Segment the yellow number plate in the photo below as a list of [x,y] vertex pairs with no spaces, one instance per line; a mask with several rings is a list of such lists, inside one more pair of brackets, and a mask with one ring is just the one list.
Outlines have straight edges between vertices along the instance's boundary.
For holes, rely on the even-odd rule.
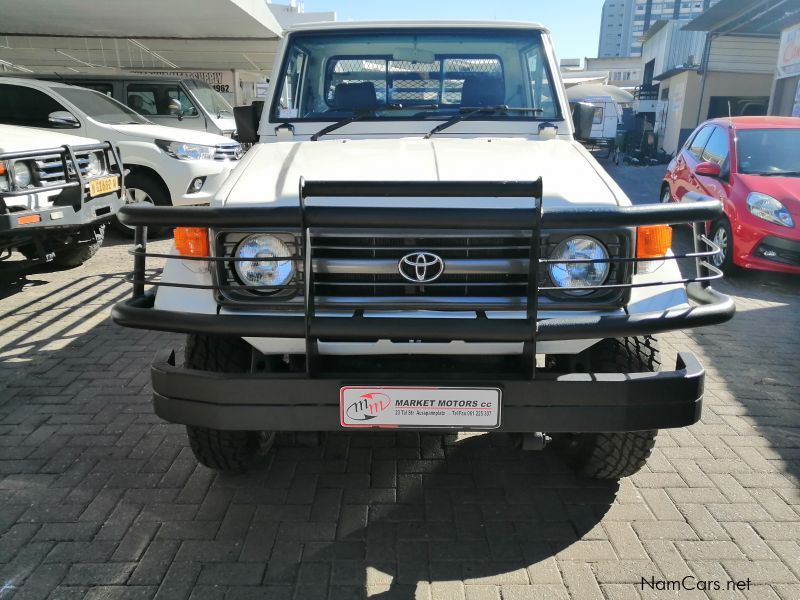
[[116,191],[119,187],[119,180],[117,176],[111,176],[89,181],[89,190],[92,197]]

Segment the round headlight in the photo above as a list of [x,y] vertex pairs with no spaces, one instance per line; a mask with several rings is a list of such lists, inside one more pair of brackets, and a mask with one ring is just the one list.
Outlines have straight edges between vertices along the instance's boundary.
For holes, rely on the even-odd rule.
[[32,178],[30,168],[23,162],[16,162],[13,166],[15,184],[19,188],[24,188],[30,186]]
[[[236,257],[250,260],[235,261],[235,270],[242,282],[247,285],[266,286],[280,286],[285,285],[294,277],[295,266],[290,249],[279,239],[273,235],[263,234],[256,234],[245,238],[236,249]],[[280,290],[261,290],[266,293],[274,293]],[[287,260],[279,260],[283,258]]]
[[[555,285],[563,288],[597,286],[602,285],[605,281],[609,273],[609,263],[599,262],[592,263],[570,262],[568,263],[551,263],[549,267],[550,276]],[[609,255],[605,247],[599,241],[587,236],[574,236],[564,240],[557,245],[550,257],[554,260],[571,260],[578,259],[589,260],[608,259]],[[564,293],[572,295],[585,295],[593,292],[591,290],[574,290],[570,291],[565,289]]]
[[87,175],[91,177],[101,174],[104,170],[103,161],[99,153],[90,153],[88,160]]

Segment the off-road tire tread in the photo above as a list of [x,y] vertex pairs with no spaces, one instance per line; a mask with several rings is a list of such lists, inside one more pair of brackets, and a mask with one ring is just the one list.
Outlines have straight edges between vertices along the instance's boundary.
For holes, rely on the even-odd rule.
[[[581,475],[597,479],[617,479],[634,474],[644,466],[652,451],[658,431],[653,429],[644,431],[595,433],[591,434],[579,434],[580,448],[566,458],[578,469]],[[590,349],[592,372],[621,373],[655,371],[659,370],[661,363],[657,340],[652,335],[604,340]]]
[[[234,473],[244,471],[266,452],[274,439],[274,433],[265,437],[264,433],[256,431],[228,431],[190,426],[186,428],[192,452],[200,463],[215,470]],[[186,367],[216,372],[241,373],[248,372],[251,360],[250,346],[239,337],[190,334],[187,338],[184,363]]]
[[205,370],[215,372],[224,372],[245,373],[250,371],[251,353],[250,346],[241,338],[233,336],[220,336],[196,334],[188,334],[187,338],[184,363],[187,368]]
[[655,444],[657,430],[650,431],[602,433],[594,434],[594,442],[590,452],[580,469],[580,473],[585,476],[597,479],[616,479],[632,475],[640,470],[644,466],[650,455]]
[[263,451],[262,437],[260,433],[251,431],[224,431],[199,427],[187,426],[186,429],[192,451],[199,462],[207,467],[220,471],[235,473],[245,471]]
[[105,235],[105,225],[100,225],[95,232],[95,241],[76,245],[63,250],[57,251],[51,265],[56,267],[67,268],[74,268],[80,266],[91,258],[99,251],[103,244]]
[[607,372],[620,373],[654,371],[659,370],[661,365],[660,352],[657,339],[650,335],[604,340],[592,347],[592,371],[597,372]]

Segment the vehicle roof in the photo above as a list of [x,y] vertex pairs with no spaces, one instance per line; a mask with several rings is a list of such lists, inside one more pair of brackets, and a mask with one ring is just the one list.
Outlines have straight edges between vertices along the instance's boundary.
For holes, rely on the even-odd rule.
[[11,83],[29,85],[33,83],[36,86],[51,88],[74,88],[77,86],[59,81],[52,81],[27,77],[15,77],[17,76],[9,77],[4,76],[0,78],[0,83]]
[[544,32],[549,32],[546,27],[538,23],[532,22],[502,21],[467,21],[427,20],[425,21],[360,21],[301,23],[292,26],[287,29],[287,33],[314,31],[334,31],[364,29],[416,29],[439,28],[502,29],[519,29],[538,30]]
[[718,118],[710,120],[708,122],[724,126],[732,127],[737,130],[756,129],[769,129],[800,128],[800,118],[793,117],[773,116],[744,116],[746,117]]
[[107,74],[85,73],[74,74],[46,73],[37,73],[35,74],[14,75],[0,74],[0,78],[30,79],[50,81],[63,81],[77,80],[81,81],[92,80],[107,80],[120,81],[124,80],[143,81],[168,81],[187,80],[204,81],[200,79],[192,77],[184,77],[173,75],[154,75],[132,74]]
[[63,130],[53,130],[41,129],[4,124],[0,124],[0,148],[7,152],[11,151],[34,150],[45,150],[64,145],[76,146],[99,143],[96,139],[71,134]]

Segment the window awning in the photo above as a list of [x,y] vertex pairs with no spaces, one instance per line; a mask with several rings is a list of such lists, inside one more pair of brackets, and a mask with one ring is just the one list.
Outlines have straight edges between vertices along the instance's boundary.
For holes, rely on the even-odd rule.
[[739,0],[722,0],[685,25],[683,29],[691,31],[705,31],[715,33],[750,35],[768,35],[777,36],[786,27],[800,21],[800,0],[754,0],[746,2]]

